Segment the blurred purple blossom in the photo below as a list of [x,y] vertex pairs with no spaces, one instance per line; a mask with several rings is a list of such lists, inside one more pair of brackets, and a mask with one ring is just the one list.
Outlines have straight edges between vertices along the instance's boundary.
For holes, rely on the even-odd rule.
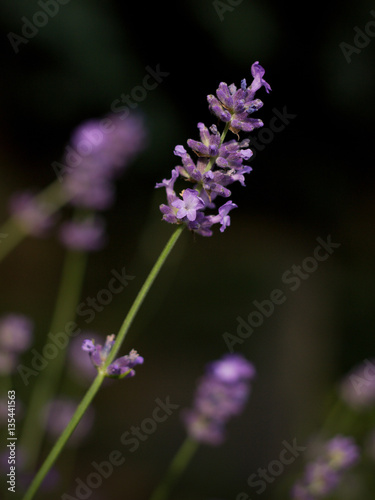
[[352,438],[340,435],[337,435],[329,441],[326,445],[326,458],[327,462],[332,469],[342,471],[351,467],[356,464],[359,459],[359,449]]
[[325,443],[322,447],[319,455],[316,460],[307,464],[303,477],[292,487],[291,496],[293,500],[312,500],[324,498],[331,494],[339,485],[346,471],[355,465],[358,461],[360,457],[359,449],[352,437],[337,435]]
[[33,322],[27,317],[20,314],[8,314],[0,318],[0,350],[12,353],[19,353],[28,349],[32,342]]
[[32,235],[39,237],[44,236],[57,220],[55,215],[51,215],[52,209],[51,205],[38,201],[33,193],[29,191],[22,192],[18,192],[13,194],[9,201],[8,207],[12,216],[16,218],[19,223],[26,232]]
[[240,414],[243,410],[250,392],[249,382],[255,377],[255,367],[239,354],[229,354],[224,356],[220,360],[207,364],[205,375],[200,380],[195,395],[193,408],[182,412],[182,418],[188,433],[195,440],[213,445],[221,444],[225,436],[225,425],[230,418]]
[[61,242],[69,249],[84,251],[96,251],[102,249],[106,242],[104,220],[95,213],[109,209],[115,201],[115,181],[124,171],[137,154],[146,147],[147,135],[143,117],[133,114],[124,120],[115,115],[111,115],[103,120],[88,120],[77,127],[73,132],[64,159],[64,168],[62,172],[63,184],[63,189],[71,205],[83,213],[85,218],[80,214],[80,219],[63,223],[60,229],[59,236]]
[[135,114],[123,120],[115,115],[110,115],[104,120],[90,120],[83,123],[75,129],[71,137],[70,144],[66,151],[65,160],[64,180],[63,187],[72,205],[82,208],[101,211],[109,208],[113,205],[115,195],[114,182],[123,172],[138,153],[144,149],[147,143],[147,136],[143,118]]
[[78,221],[66,221],[61,225],[59,235],[60,241],[68,248],[72,250],[83,251],[97,251],[103,248],[106,241],[105,228],[105,220],[101,217],[97,216],[95,217],[90,217],[86,219]]

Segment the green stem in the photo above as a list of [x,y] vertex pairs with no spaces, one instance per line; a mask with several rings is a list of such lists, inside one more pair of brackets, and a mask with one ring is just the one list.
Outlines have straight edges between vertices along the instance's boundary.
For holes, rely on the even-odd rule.
[[[230,124],[230,122],[227,122],[224,128],[220,138],[220,146],[222,145],[227,134],[229,130]],[[205,172],[208,172],[212,167],[216,160],[216,157],[211,157],[205,169]]]
[[[62,372],[64,368],[66,355],[66,348],[62,348],[56,357],[40,375],[34,387],[29,402],[27,415],[24,423],[20,442],[22,446],[27,452],[27,465],[30,471],[34,468],[41,447],[44,431],[40,418],[41,409],[45,407],[46,403],[50,401],[56,392],[56,388],[60,381]],[[61,280],[56,302],[55,309],[49,331],[54,334],[63,329],[68,322],[74,319],[75,315],[75,311],[81,292],[83,281],[84,273],[86,266],[87,254],[83,252],[67,251],[61,275]]]
[[[4,259],[22,240],[30,234],[20,221],[15,216],[11,216],[0,228],[0,261]],[[47,215],[51,215],[58,211],[61,207],[67,203],[68,199],[63,193],[60,182],[57,179],[37,195],[35,196],[35,200],[44,204],[46,204]]]
[[79,405],[71,420],[57,441],[36,475],[22,500],[31,500],[34,496],[45,477],[53,465],[66,443],[98,391],[104,379],[104,374],[99,373],[86,393]]
[[220,145],[222,145],[227,133],[229,129],[230,125],[231,122],[227,122],[225,125],[225,126],[221,135],[220,141]]
[[132,323],[134,318],[160,270],[179,237],[185,226],[186,225],[180,225],[171,236],[152,269],[132,305],[118,333],[114,344],[109,355],[106,360],[105,367],[109,366],[115,358]]
[[162,481],[154,491],[149,500],[165,500],[168,496],[172,488],[188,465],[197,449],[199,445],[199,443],[189,437],[187,437],[177,452],[170,465]]
[[[24,500],[32,500],[41,483],[59,455],[67,441],[87,409],[100,387],[105,377],[103,366],[79,405],[70,422],[55,444],[33,480],[23,499]],[[154,265],[128,313],[119,331],[112,349],[106,361],[105,366],[108,366],[113,360],[118,352],[130,326],[161,268],[182,232],[185,226],[180,224],[171,236]]]

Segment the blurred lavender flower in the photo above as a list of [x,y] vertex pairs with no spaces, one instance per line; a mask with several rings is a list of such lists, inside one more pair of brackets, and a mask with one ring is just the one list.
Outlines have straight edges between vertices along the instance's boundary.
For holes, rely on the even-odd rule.
[[369,407],[375,403],[375,360],[370,360],[366,359],[364,362],[356,366],[345,376],[340,385],[340,394],[343,400],[351,407],[357,410]]
[[[77,407],[78,403],[67,397],[59,397],[49,402],[44,409],[42,416],[47,434],[53,439],[58,438],[70,421]],[[92,429],[94,421],[94,411],[90,406],[77,426],[69,440],[69,444],[74,445],[76,444],[86,437]]]
[[27,317],[20,314],[9,314],[0,318],[0,373],[5,375],[11,373],[15,368],[20,354],[28,349],[31,344],[32,340],[33,322]]
[[30,234],[39,237],[44,236],[56,221],[56,217],[51,214],[51,206],[45,203],[38,201],[33,193],[29,191],[14,193],[9,202],[8,207],[10,212],[17,220],[23,229]]
[[84,251],[96,251],[102,249],[106,242],[104,219],[94,214],[98,211],[108,210],[113,204],[115,199],[115,188],[114,183],[138,153],[146,147],[146,131],[142,117],[138,115],[128,116],[126,120],[122,120],[113,114],[104,120],[90,120],[82,124],[73,132],[64,160],[64,169],[62,173],[64,178],[63,189],[71,205],[79,210],[79,219],[63,223],[60,229],[59,236],[61,242],[69,249]]
[[315,461],[307,464],[303,478],[294,485],[291,492],[291,496],[293,500],[312,500],[324,498],[332,493],[341,482],[345,472],[357,463],[359,459],[359,449],[352,438],[338,435],[324,444],[321,455]]
[[128,116],[125,121],[114,115],[106,119],[107,126],[103,128],[103,120],[90,120],[82,124],[73,132],[65,159],[64,183],[63,187],[72,205],[89,210],[105,210],[111,207],[114,201],[114,182],[139,152],[145,148],[146,142],[146,130],[141,116],[137,115]]
[[103,217],[91,217],[78,221],[68,221],[63,223],[60,228],[59,237],[64,246],[72,250],[83,251],[97,251],[103,248],[106,241],[105,228],[105,223]]
[[[107,368],[105,373],[107,377],[116,378],[134,377],[135,373],[134,367],[144,362],[144,358],[142,357],[133,349],[129,354],[121,357],[112,362]],[[87,339],[83,341],[81,349],[89,353],[92,363],[99,371],[104,365],[114,343],[115,335],[108,335],[104,346],[95,343],[95,341]]]
[[[165,179],[161,182],[156,184],[155,188],[165,188],[168,204],[161,204],[160,209],[165,221],[174,224],[186,224],[189,229],[204,236],[212,236],[211,226],[217,223],[221,224],[220,231],[223,232],[230,224],[229,212],[237,206],[230,200],[220,207],[216,215],[206,215],[206,209],[217,209],[214,201],[218,195],[227,198],[232,194],[227,186],[237,181],[245,187],[244,176],[252,170],[249,166],[243,165],[243,161],[249,160],[253,154],[249,147],[249,139],[238,142],[238,138],[223,143],[224,135],[220,134],[215,124],[208,128],[201,122],[197,124],[200,134],[200,141],[189,139],[186,144],[194,151],[198,158],[196,164],[182,145],[177,145],[173,153],[181,158],[182,165],[175,167],[169,180]],[[251,85],[247,88],[246,80],[242,80],[239,90],[234,84],[229,86],[222,82],[217,90],[216,97],[212,95],[207,96],[210,111],[226,124],[227,128],[237,135],[240,130],[249,132],[256,128],[263,126],[263,122],[250,116],[255,111],[259,109],[263,104],[259,99],[254,99],[255,92],[264,86],[267,93],[271,90],[269,84],[263,79],[264,69],[257,62],[252,65],[251,71],[253,78]],[[193,184],[193,187],[181,191],[180,197],[175,193],[174,185],[178,177]]]
[[328,442],[326,446],[326,454],[325,458],[328,464],[331,468],[335,470],[342,471],[351,467],[356,464],[359,458],[359,450],[353,439],[350,437],[346,437],[341,435],[337,435]]
[[201,378],[195,394],[194,407],[182,413],[182,418],[188,433],[194,440],[214,445],[221,444],[224,439],[226,422],[232,417],[240,414],[243,410],[250,392],[249,381],[255,377],[255,367],[239,354],[228,354],[219,360],[208,364],[205,375]]

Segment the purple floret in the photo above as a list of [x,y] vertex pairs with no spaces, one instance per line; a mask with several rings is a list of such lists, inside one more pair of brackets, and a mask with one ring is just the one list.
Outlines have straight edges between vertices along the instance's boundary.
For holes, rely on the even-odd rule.
[[[133,348],[129,354],[121,357],[112,362],[106,369],[105,373],[106,377],[117,378],[133,377],[135,374],[134,368],[138,365],[143,364],[144,358],[141,356]],[[104,346],[96,344],[94,340],[87,339],[82,342],[82,350],[89,353],[92,363],[98,370],[102,369],[113,346],[115,341],[115,335],[108,335]]]
[[182,219],[186,216],[189,221],[195,221],[196,217],[197,210],[204,208],[204,203],[202,199],[198,195],[197,191],[190,189],[186,189],[183,193],[183,200],[178,199],[172,202],[172,206],[179,209],[176,215],[177,219]]

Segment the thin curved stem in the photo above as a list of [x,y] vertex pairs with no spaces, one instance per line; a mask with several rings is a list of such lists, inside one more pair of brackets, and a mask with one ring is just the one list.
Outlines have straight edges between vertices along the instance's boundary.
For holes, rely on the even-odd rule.
[[62,434],[60,436],[49,454],[37,473],[32,482],[23,499],[24,500],[30,500],[33,498],[39,487],[53,465],[71,435],[97,393],[104,379],[104,374],[99,373],[86,393],[84,397],[78,406],[72,418]]
[[[11,216],[0,227],[0,262],[20,243],[30,234],[24,226],[19,222],[15,216]],[[62,191],[60,182],[56,180],[35,196],[35,200],[46,204],[47,215],[52,215],[68,202],[68,199]]]
[[165,500],[168,496],[173,487],[188,465],[197,449],[199,445],[199,443],[189,437],[187,437],[177,452],[170,465],[163,479],[154,491],[149,500]]
[[153,267],[131,307],[116,337],[116,339],[111,351],[106,360],[105,367],[109,366],[115,358],[132,323],[139,309],[152,285],[160,270],[183,230],[186,225],[182,224],[176,229],[170,238]]
[[[22,500],[31,500],[34,496],[43,480],[61,452],[69,438],[98,391],[105,377],[104,368],[102,368],[86,393],[83,399],[79,405],[70,422],[55,444],[33,480]],[[106,361],[106,367],[112,362],[118,352],[127,333],[138,311],[160,270],[183,230],[185,226],[180,224],[171,236],[154,265],[131,307],[119,331],[112,349]]]

